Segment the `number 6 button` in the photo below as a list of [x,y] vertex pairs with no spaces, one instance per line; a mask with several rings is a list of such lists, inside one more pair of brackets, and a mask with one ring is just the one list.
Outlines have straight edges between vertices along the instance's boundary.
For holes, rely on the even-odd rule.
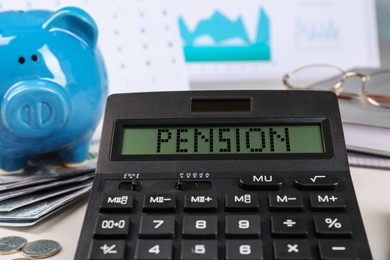
[[250,260],[255,259],[262,260],[263,258],[262,244],[261,240],[227,240],[226,245],[226,260],[242,260],[246,259]]

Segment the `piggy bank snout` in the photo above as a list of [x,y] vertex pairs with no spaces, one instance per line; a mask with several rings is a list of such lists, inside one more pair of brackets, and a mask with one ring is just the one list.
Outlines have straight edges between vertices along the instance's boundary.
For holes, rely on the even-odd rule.
[[16,84],[7,91],[1,105],[1,120],[4,125],[11,133],[23,138],[37,138],[48,137],[64,127],[67,121],[71,110],[70,105],[69,97],[62,87],[55,83],[43,80],[34,80],[21,82]]

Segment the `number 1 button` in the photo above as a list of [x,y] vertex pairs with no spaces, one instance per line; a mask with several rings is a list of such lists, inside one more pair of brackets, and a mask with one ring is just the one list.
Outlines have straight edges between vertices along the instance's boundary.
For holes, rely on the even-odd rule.
[[168,260],[172,259],[172,241],[170,240],[138,240],[136,247],[135,258],[135,260]]

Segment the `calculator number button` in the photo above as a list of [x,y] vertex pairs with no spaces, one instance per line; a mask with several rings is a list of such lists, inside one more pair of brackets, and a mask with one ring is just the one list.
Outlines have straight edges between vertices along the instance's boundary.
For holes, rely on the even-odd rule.
[[172,238],[174,237],[175,227],[175,217],[173,216],[142,216],[141,219],[139,233],[140,237],[163,237]]
[[208,241],[188,240],[184,240],[182,241],[181,256],[180,260],[196,260],[198,259],[217,260],[218,258],[217,241]]
[[184,216],[183,221],[183,227],[182,231],[184,237],[208,237],[215,238],[217,235],[217,217],[215,216]]
[[226,245],[226,260],[234,260],[257,259],[262,260],[263,258],[262,244],[261,240],[227,240]]
[[225,230],[226,236],[231,237],[260,237],[260,216],[244,215],[241,216],[239,215],[235,216],[226,216],[225,225]]
[[89,260],[114,260],[123,259],[125,254],[126,245],[126,241],[124,240],[94,240],[91,246],[88,257]]
[[329,190],[335,189],[339,186],[340,182],[340,180],[337,176],[322,174],[317,175],[301,176],[300,176],[295,180],[295,184],[298,188],[306,190],[331,189]]
[[130,226],[130,222],[129,217],[120,215],[112,216],[106,216],[104,215],[99,217],[97,223],[95,227],[94,234],[95,237],[109,236],[110,237],[125,237],[128,235]]
[[135,258],[133,259],[140,260],[168,260],[172,259],[172,245],[173,245],[171,240],[138,240],[137,243],[136,247]]
[[321,236],[345,236],[349,237],[352,236],[352,230],[347,217],[340,216],[334,215],[330,215],[332,216],[315,216],[314,219],[315,228],[316,234],[317,234]]
[[172,194],[155,194],[153,195],[146,195],[145,194],[143,207],[144,211],[174,211],[176,208],[176,196]]

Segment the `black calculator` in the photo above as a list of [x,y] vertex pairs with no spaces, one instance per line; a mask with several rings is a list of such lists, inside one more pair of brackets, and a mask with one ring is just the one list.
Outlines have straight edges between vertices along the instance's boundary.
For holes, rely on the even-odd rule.
[[368,260],[372,259],[350,174],[337,98],[333,93],[318,91],[266,91],[237,90],[233,91],[190,91],[117,94],[108,97],[95,179],[77,249],[75,260],[193,260],[197,259],[220,260]]

